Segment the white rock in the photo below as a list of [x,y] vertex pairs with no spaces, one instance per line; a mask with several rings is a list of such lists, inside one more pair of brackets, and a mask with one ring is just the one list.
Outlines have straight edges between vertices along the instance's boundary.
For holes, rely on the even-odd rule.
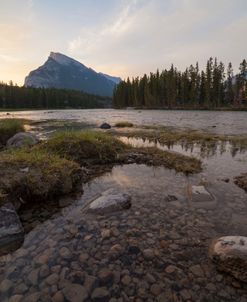
[[129,195],[121,193],[113,193],[109,192],[109,194],[103,193],[104,195],[101,196],[94,200],[89,206],[88,212],[92,212],[104,213],[108,212],[117,211],[130,208],[131,204],[131,198]]
[[237,279],[244,282],[247,282],[247,237],[239,236],[226,236],[217,239],[213,241],[209,249],[209,256],[212,260],[212,261],[216,263],[218,269],[225,272],[229,273]]

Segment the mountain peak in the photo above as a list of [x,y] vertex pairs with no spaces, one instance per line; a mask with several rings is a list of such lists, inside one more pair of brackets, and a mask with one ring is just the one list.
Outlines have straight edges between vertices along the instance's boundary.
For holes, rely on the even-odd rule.
[[54,88],[71,89],[83,91],[88,93],[101,95],[104,96],[112,96],[113,91],[115,86],[120,79],[116,77],[109,76],[105,74],[96,72],[92,69],[87,67],[81,63],[63,54],[56,52],[50,52],[48,59],[44,64],[35,70],[31,71],[25,79],[25,86],[30,87],[42,87],[47,88],[51,87]]
[[65,55],[58,52],[50,52],[49,58],[50,58],[57,62],[58,64],[65,65],[75,64],[82,67],[86,67],[83,64]]

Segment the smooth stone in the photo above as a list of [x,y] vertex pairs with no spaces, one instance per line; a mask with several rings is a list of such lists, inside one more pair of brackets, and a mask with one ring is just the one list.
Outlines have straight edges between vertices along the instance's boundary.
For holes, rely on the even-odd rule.
[[12,286],[13,288],[13,284],[10,280],[7,279],[3,280],[0,284],[0,293],[3,292],[7,292],[9,291]]
[[32,146],[38,143],[39,141],[36,136],[31,133],[24,132],[20,132],[16,134],[7,141],[7,147],[17,147],[17,148],[25,146]]
[[112,271],[106,268],[102,269],[100,272],[99,270],[98,277],[100,280],[101,284],[105,284],[110,283],[113,281],[114,276]]
[[82,302],[86,300],[88,296],[88,293],[85,287],[78,284],[67,284],[63,290],[63,293],[66,299],[71,302]]
[[71,251],[66,247],[62,247],[59,251],[60,256],[65,259],[70,259],[72,256]]
[[104,239],[110,238],[111,236],[111,231],[108,229],[103,229],[101,232],[101,237]]
[[204,273],[200,265],[193,265],[195,266],[192,266],[188,269],[197,277],[204,277]]
[[38,281],[39,271],[40,269],[38,268],[36,269],[31,271],[28,276],[27,278],[30,283],[35,286],[36,284],[37,286]]
[[107,302],[109,300],[110,294],[106,287],[99,287],[101,288],[96,288],[92,293],[91,297],[93,301]]
[[174,273],[177,269],[177,267],[173,265],[169,265],[165,268],[165,272],[169,274],[170,274]]
[[59,279],[59,278],[58,274],[54,273],[53,274],[46,278],[46,280],[45,280],[47,284],[52,285],[57,284]]
[[23,296],[24,295],[15,295],[11,297],[8,301],[11,302],[20,302],[22,300]]
[[153,284],[150,288],[151,293],[156,296],[157,296],[161,293],[162,289],[158,284]]
[[214,199],[212,195],[207,190],[204,186],[200,185],[191,185],[193,186],[189,186],[187,192],[188,190],[188,199],[192,201],[193,202],[210,202],[214,201]]
[[64,297],[61,291],[57,291],[52,298],[52,302],[64,302]]
[[143,250],[143,255],[146,260],[152,260],[155,256],[154,251],[151,249],[147,249]]
[[247,237],[241,236],[226,236],[214,240],[211,244],[209,250],[209,256],[212,261],[217,265],[218,270],[226,272],[230,274],[240,281],[247,282]]
[[120,193],[108,193],[110,194],[103,195],[94,200],[89,206],[88,211],[89,212],[102,214],[106,213],[128,209],[131,207],[131,198],[128,194]]
[[128,286],[129,285],[131,281],[131,277],[128,275],[127,275],[123,276],[123,278],[121,279],[121,283],[124,285]]
[[12,203],[7,203],[1,206],[0,207],[0,256],[8,253],[15,250],[21,246],[24,240],[24,230],[21,223],[18,215]]

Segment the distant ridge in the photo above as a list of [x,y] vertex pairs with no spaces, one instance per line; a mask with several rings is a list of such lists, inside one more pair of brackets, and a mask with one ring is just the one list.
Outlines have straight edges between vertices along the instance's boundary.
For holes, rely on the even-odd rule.
[[46,62],[41,66],[35,70],[31,71],[25,79],[24,85],[27,87],[34,87],[72,89],[82,91],[93,94],[104,96],[112,96],[114,88],[121,80],[121,78],[112,76],[102,73],[98,73],[92,69],[73,59],[61,53],[51,52]]

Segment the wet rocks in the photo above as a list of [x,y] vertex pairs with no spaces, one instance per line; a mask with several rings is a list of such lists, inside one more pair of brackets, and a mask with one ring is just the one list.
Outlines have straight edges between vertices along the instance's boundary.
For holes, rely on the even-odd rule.
[[226,272],[230,274],[240,281],[247,282],[247,237],[239,236],[226,236],[217,239],[213,241],[209,249],[209,256],[216,265],[219,270]]
[[193,185],[188,188],[189,198],[194,202],[204,202],[213,201],[213,197],[212,196],[207,190],[204,186],[200,185]]
[[39,141],[36,136],[30,133],[24,132],[20,132],[16,134],[7,141],[7,147],[12,147],[19,148],[25,146],[32,146],[38,143]]
[[88,294],[86,288],[78,284],[67,284],[63,290],[63,293],[65,297],[68,301],[75,302],[82,302],[86,300],[88,296]]
[[6,203],[0,207],[0,255],[7,253],[16,249],[23,243],[24,237],[24,231],[22,225],[16,212],[13,205],[10,203]]
[[103,129],[111,129],[111,125],[107,123],[104,123],[100,125],[100,128]]
[[239,176],[234,178],[234,183],[246,191],[247,191],[247,173],[245,173]]
[[97,213],[102,214],[121,210],[128,209],[131,207],[131,198],[128,194],[120,193],[111,193],[107,194],[101,196],[93,201],[89,206],[88,212]]

